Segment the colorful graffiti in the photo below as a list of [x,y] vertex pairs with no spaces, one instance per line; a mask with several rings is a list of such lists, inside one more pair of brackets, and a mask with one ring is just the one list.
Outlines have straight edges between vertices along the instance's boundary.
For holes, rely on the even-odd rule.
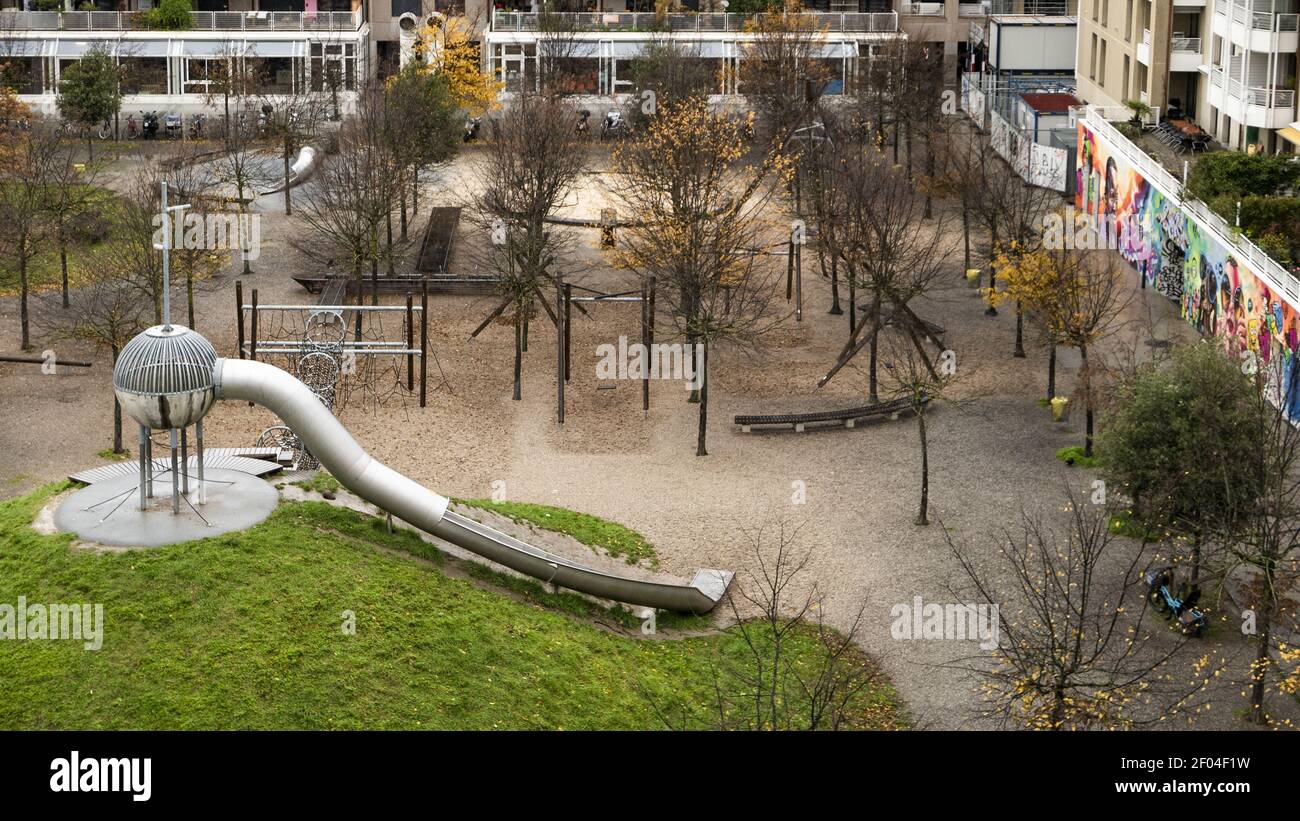
[[1113,155],[1092,130],[1079,122],[1076,207],[1101,220],[1105,230],[1118,232],[1119,253],[1145,277],[1148,284],[1178,302],[1182,317],[1206,335],[1221,338],[1229,354],[1257,363],[1270,380],[1267,388],[1276,403],[1287,396],[1288,414],[1300,417],[1300,383],[1292,387],[1293,360],[1300,346],[1297,311],[1269,289],[1268,285],[1232,255],[1229,248],[1204,229],[1119,156]]

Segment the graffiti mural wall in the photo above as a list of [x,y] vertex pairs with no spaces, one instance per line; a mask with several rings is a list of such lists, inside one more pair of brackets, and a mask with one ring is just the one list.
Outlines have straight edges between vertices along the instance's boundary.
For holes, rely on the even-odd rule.
[[1256,362],[1270,377],[1269,390],[1275,403],[1287,396],[1290,416],[1300,416],[1300,385],[1291,388],[1292,360],[1300,346],[1297,312],[1233,255],[1230,248],[1200,226],[1118,155],[1113,155],[1093,131],[1080,121],[1075,204],[1116,234],[1120,253],[1145,277],[1148,284],[1178,303],[1182,317],[1206,335],[1219,337],[1230,355]]

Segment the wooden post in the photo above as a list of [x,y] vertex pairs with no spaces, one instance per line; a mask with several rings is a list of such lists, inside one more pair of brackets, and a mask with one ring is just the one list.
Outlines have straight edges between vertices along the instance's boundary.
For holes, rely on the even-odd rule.
[[420,408],[426,407],[427,395],[427,363],[428,347],[427,343],[428,329],[428,283],[426,277],[422,282],[420,353]]
[[235,292],[237,307],[237,335],[238,355],[241,360],[245,358],[244,348],[245,334],[245,327],[243,311],[243,297],[242,280],[237,280],[235,284]]
[[[414,347],[413,298],[412,292],[408,290],[406,294],[406,346],[409,352]],[[414,387],[414,354],[408,352],[406,357],[407,373],[407,391],[412,391]]]
[[570,357],[571,353],[571,327],[572,287],[570,283],[565,283],[564,288],[564,381],[569,381],[571,377]]
[[252,292],[250,328],[250,347],[249,358],[254,361],[257,361],[258,321],[258,289],[253,287]]
[[565,381],[567,377],[567,363],[566,359],[568,334],[565,293],[568,286],[563,281],[561,277],[557,276],[556,310],[557,324],[557,416],[558,422],[562,427],[565,417]]

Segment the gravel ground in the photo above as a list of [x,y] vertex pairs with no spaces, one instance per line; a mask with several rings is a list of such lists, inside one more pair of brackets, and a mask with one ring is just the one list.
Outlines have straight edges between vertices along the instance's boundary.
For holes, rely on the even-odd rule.
[[[658,550],[664,572],[687,577],[698,567],[752,569],[754,531],[760,524],[799,524],[799,546],[813,555],[801,585],[817,585],[829,623],[846,628],[861,605],[866,607],[860,642],[880,662],[922,727],[988,727],[976,715],[972,678],[946,664],[975,651],[969,642],[899,642],[890,638],[890,607],[914,598],[947,603],[963,578],[946,542],[950,535],[983,564],[994,551],[988,537],[1018,520],[1021,509],[1059,516],[1066,482],[1085,488],[1092,477],[1053,458],[1057,448],[1082,443],[1081,418],[1055,425],[1037,401],[1046,391],[1046,352],[1030,337],[1025,360],[1010,357],[1015,321],[1009,309],[992,318],[961,276],[960,254],[953,254],[946,286],[914,304],[919,315],[946,326],[969,404],[936,407],[930,417],[931,527],[913,526],[919,483],[917,426],[911,419],[881,420],[855,428],[743,434],[729,422],[734,414],[847,406],[863,402],[865,379],[850,370],[813,393],[847,335],[847,316],[828,316],[829,287],[809,273],[804,282],[804,319],[769,336],[762,352],[751,356],[722,350],[712,356],[708,458],[694,456],[697,411],[679,382],[653,383],[651,412],[643,416],[639,382],[598,391],[595,375],[596,345],[637,335],[637,305],[593,305],[590,318],[575,319],[566,424],[555,424],[554,334],[543,317],[532,324],[532,344],[524,365],[523,400],[510,401],[513,333],[509,325],[493,324],[473,343],[466,337],[491,307],[491,298],[432,297],[429,335],[449,386],[432,395],[427,409],[396,398],[378,411],[357,405],[344,408],[340,418],[374,456],[441,493],[463,497],[488,496],[495,480],[504,480],[510,499],[560,505],[621,522],[645,534]],[[60,357],[92,359],[96,367],[43,377],[36,366],[0,364],[0,497],[15,495],[92,464],[111,439],[109,364],[104,354],[59,342]],[[288,276],[312,269],[289,244],[296,225],[281,214],[279,199],[261,204],[263,252],[244,288],[258,287],[262,303],[312,301]],[[1126,328],[1111,340],[1115,352],[1135,340],[1193,336],[1164,296],[1135,290]],[[224,355],[235,355],[233,276],[225,273],[208,282],[198,301],[199,328]],[[276,419],[264,409],[223,402],[208,417],[208,438],[214,447],[247,443]],[[575,236],[574,282],[619,291],[627,280],[604,263],[593,231]],[[464,198],[470,154],[431,187],[422,204]],[[17,300],[0,297],[0,349],[12,353],[17,339]],[[1072,351],[1060,352],[1060,393],[1070,391],[1079,362]],[[1236,706],[1244,663],[1235,663],[1221,701]],[[1221,706],[1202,726],[1239,726]],[[806,483],[806,504],[792,504],[794,482]],[[1242,645],[1229,641],[1211,648],[1232,652]]]

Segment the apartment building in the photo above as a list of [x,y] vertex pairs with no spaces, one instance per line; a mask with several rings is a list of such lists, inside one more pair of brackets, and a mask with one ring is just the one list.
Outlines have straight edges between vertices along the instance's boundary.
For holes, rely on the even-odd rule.
[[14,87],[22,101],[41,113],[54,114],[58,82],[65,68],[92,50],[108,51],[122,68],[123,112],[157,110],[186,114],[211,109],[216,105],[210,92],[219,62],[239,60],[248,76],[256,77],[256,95],[270,99],[307,90],[338,92],[341,108],[347,111],[355,97],[357,85],[369,70],[369,30],[361,0],[196,0],[189,29],[177,31],[149,31],[143,15],[151,5],[147,0],[94,0],[92,9],[80,1],[78,9],[32,10],[30,0],[21,8],[6,0],[8,7],[0,9],[0,61],[6,69],[5,82]]
[[1296,91],[1299,16],[1296,0],[1209,0],[1206,28],[1202,91],[1198,121],[1228,148],[1276,153],[1296,153],[1300,146],[1300,114],[1297,110]]
[[1297,0],[1082,0],[1076,72],[1078,96],[1092,104],[1116,109],[1133,99],[1151,105],[1161,115],[1176,114],[1194,119],[1224,145],[1236,149],[1294,153],[1300,126],[1296,126]]

